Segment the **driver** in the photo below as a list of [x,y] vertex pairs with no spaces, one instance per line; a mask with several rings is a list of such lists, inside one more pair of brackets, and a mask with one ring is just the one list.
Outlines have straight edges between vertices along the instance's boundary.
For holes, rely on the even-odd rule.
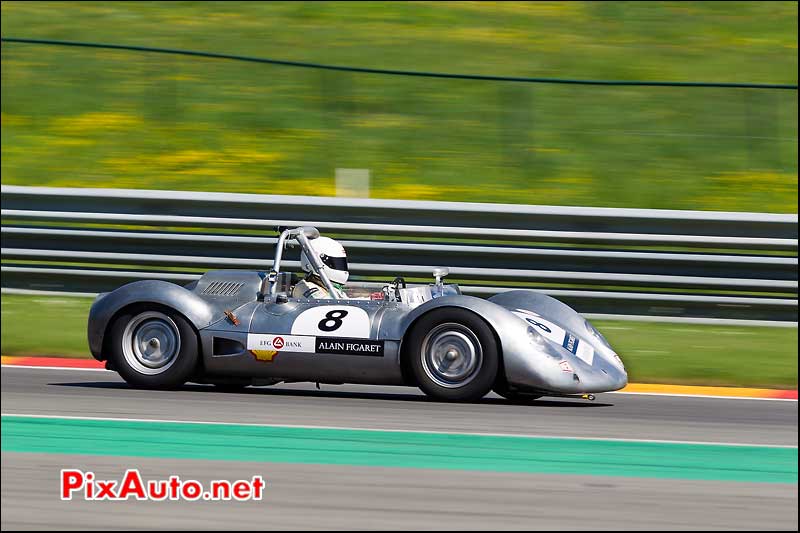
[[349,276],[345,249],[337,240],[321,236],[309,242],[311,247],[318,255],[324,266],[324,271],[335,289],[335,294],[330,294],[321,279],[316,274],[304,250],[301,254],[301,268],[307,273],[305,278],[296,284],[292,292],[292,298],[308,298],[323,299],[327,298],[342,299],[349,298],[344,291],[344,286]]

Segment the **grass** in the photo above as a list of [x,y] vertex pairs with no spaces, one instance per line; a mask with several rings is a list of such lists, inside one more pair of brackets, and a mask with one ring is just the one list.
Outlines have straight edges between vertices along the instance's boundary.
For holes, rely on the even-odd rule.
[[[608,339],[622,357],[632,382],[783,388],[797,389],[798,330],[794,328],[719,326],[598,320],[593,323]],[[14,295],[2,296],[2,339],[0,351],[3,355],[22,355],[90,357],[86,337],[86,321],[92,300],[87,298]]]
[[797,389],[798,367],[798,328],[788,328],[698,325],[690,324],[611,321],[591,321],[604,335],[624,360],[631,382],[782,388]]
[[[797,91],[537,85],[379,76],[126,52],[7,44],[2,44],[2,184],[202,190],[289,194],[333,195],[335,168],[369,168],[372,197],[625,207],[797,212]],[[1,4],[3,36],[87,41],[188,49],[363,67],[519,76],[599,79],[797,83],[797,2],[199,2],[9,2]]]
[[2,311],[2,324],[0,330],[0,354],[7,355],[59,356],[85,358],[91,357],[88,346],[87,335],[87,317],[93,298],[36,296],[3,294],[1,307]]

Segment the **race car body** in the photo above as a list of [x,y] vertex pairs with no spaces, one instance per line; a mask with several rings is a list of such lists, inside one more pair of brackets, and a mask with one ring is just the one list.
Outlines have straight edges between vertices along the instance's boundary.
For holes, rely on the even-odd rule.
[[[279,270],[285,242],[295,238],[307,255],[314,252],[308,241],[320,235],[314,228],[303,227],[281,232],[272,272],[254,272],[231,270],[211,271],[187,287],[155,280],[133,282],[98,297],[90,312],[88,329],[90,349],[96,359],[103,360],[135,387],[176,387],[187,381],[241,385],[299,381],[419,386],[425,393],[445,400],[474,400],[493,390],[511,399],[533,399],[543,395],[566,396],[616,390],[626,385],[628,377],[618,355],[590,323],[569,307],[546,295],[528,290],[513,290],[485,299],[462,295],[456,285],[442,283],[447,269],[437,269],[435,284],[407,289],[400,277],[370,299],[312,299],[291,297],[291,278]],[[317,257],[312,261],[325,284],[329,284]]]

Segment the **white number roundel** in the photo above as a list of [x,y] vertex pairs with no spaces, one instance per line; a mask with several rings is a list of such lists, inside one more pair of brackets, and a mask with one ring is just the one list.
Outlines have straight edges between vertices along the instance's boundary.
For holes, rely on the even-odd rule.
[[296,335],[306,335],[355,338],[370,338],[370,320],[366,311],[358,307],[339,305],[328,305],[326,306],[317,306],[302,312],[293,322],[291,334]]
[[594,358],[594,349],[586,342],[582,342],[576,336],[553,323],[548,321],[536,313],[523,309],[518,309],[512,312],[530,324],[537,327],[537,332],[550,340],[563,346],[591,366]]

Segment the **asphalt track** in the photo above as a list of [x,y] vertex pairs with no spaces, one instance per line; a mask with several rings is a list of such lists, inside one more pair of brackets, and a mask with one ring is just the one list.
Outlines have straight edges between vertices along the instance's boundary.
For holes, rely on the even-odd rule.
[[[797,529],[798,495],[796,483],[761,483],[627,477],[485,472],[451,470],[121,457],[109,457],[8,452],[2,453],[2,529],[22,528],[346,529]],[[2,367],[2,413],[9,414],[175,420],[254,424],[620,439],[638,439],[783,446],[798,446],[797,401],[745,400],[617,394],[600,394],[595,402],[579,400],[541,400],[532,405],[514,405],[492,395],[473,405],[432,402],[413,389],[389,387],[290,385],[248,389],[240,393],[222,393],[211,387],[190,385],[179,391],[161,392],[131,390],[113,373],[102,371],[33,369]],[[175,474],[200,480],[245,478],[260,472],[269,483],[265,497],[261,502],[63,502],[58,499],[57,470],[67,467],[94,471],[99,478],[117,479],[126,468],[138,468],[151,479]]]

